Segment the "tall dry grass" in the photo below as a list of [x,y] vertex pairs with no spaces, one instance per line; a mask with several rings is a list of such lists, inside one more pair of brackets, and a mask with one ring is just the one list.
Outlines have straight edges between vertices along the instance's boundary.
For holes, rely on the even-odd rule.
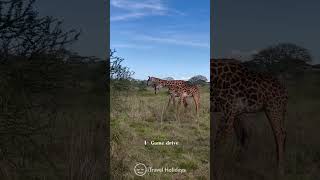
[[[185,110],[182,106],[179,111],[171,104],[167,109],[168,95],[165,90],[155,95],[151,88],[145,91],[136,90],[127,96],[120,96],[120,98],[111,101],[111,171],[112,179],[133,179],[137,177],[133,172],[133,168],[137,162],[142,162],[148,166],[159,167],[178,167],[187,169],[187,173],[183,174],[179,174],[161,173],[163,174],[151,173],[147,174],[143,179],[171,179],[173,177],[180,179],[209,179],[209,154],[210,140],[209,105],[209,91],[208,87],[201,88],[201,103],[199,116],[196,116],[194,104],[192,99],[188,99],[189,105]],[[169,140],[178,141],[182,145],[174,146],[157,146],[144,145],[144,140],[155,140],[162,141]]]

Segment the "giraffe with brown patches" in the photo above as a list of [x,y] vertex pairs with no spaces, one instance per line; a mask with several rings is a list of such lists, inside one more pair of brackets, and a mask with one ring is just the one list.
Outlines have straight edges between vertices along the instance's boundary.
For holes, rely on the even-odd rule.
[[187,107],[187,100],[185,100],[189,97],[193,97],[194,103],[195,103],[196,113],[198,114],[200,102],[200,92],[198,87],[194,85],[189,85],[186,81],[180,80],[165,80],[154,77],[149,77],[147,83],[147,85],[153,84],[154,85],[162,87],[167,87],[169,91],[170,97],[169,96],[168,106],[172,100],[175,105],[175,98],[179,96],[179,105],[183,102],[185,107]]
[[[286,132],[285,133],[284,121],[288,97],[286,88],[275,78],[267,74],[250,71],[242,64],[236,60],[220,59],[211,59],[210,66],[211,75],[210,76],[211,80],[210,87],[211,94],[210,98],[212,107],[211,108],[211,113],[218,111],[223,112],[224,120],[219,125],[214,142],[214,157],[215,159],[217,150],[227,136],[231,134],[234,128],[239,122],[239,116],[248,113],[255,113],[260,111],[264,111],[272,128],[275,140],[276,146],[278,168],[280,175],[284,173],[284,164]],[[214,177],[217,178],[217,169],[215,166],[213,173]]]

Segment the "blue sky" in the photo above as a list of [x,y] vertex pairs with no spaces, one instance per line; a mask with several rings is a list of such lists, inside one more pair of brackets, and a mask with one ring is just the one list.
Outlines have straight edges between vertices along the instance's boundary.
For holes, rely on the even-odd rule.
[[141,79],[147,79],[147,76],[154,76],[162,78],[167,77],[172,77],[176,79],[187,79],[195,75],[203,75],[209,78],[210,39],[210,0],[195,1],[175,0],[111,0],[110,31],[110,47],[117,50],[116,55],[125,58],[124,64],[135,72],[134,78]]

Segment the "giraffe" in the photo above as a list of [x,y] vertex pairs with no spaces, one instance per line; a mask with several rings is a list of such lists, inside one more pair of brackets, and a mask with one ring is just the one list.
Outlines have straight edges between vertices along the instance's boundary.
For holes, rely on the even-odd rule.
[[151,83],[154,85],[161,87],[167,87],[169,91],[170,97],[169,96],[168,107],[169,105],[172,100],[175,105],[175,97],[179,97],[179,105],[183,102],[185,107],[187,107],[187,102],[186,98],[189,97],[193,97],[194,103],[195,103],[196,113],[198,114],[200,102],[200,94],[199,89],[197,86],[193,85],[189,85],[186,81],[180,80],[165,80],[154,77],[149,76],[147,82],[147,86]]
[[[172,101],[175,106],[175,97],[179,97],[179,95],[174,91],[173,86],[179,87],[177,86],[182,86],[186,85],[186,81],[180,80],[170,80],[172,85],[172,86],[168,87],[170,98],[169,96],[168,106],[170,105],[171,101]],[[159,88],[164,87],[157,81],[163,79],[155,78],[157,77],[152,77],[148,76],[147,85],[147,86],[151,85],[154,89],[156,95],[156,89],[161,89]],[[164,81],[169,81],[167,80],[163,80]]]
[[[214,141],[213,154],[215,160],[217,150],[227,136],[232,133],[232,129],[239,123],[239,116],[246,113],[255,113],[260,111],[264,111],[272,128],[276,145],[278,171],[279,175],[283,175],[284,171],[284,163],[286,134],[284,124],[284,120],[286,112],[286,108],[288,99],[288,94],[286,88],[275,78],[267,74],[250,71],[242,64],[239,61],[231,59],[210,59],[211,82],[210,85],[211,97],[210,95],[211,104],[215,106],[211,108],[211,113],[218,111],[222,112],[224,117],[223,122],[219,124]],[[217,167],[214,167],[213,175],[216,179],[217,176]]]

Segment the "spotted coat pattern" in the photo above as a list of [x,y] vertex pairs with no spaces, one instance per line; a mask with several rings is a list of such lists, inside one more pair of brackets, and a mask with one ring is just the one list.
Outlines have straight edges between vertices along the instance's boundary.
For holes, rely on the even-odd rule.
[[169,91],[170,96],[168,104],[168,106],[172,100],[175,104],[175,97],[179,97],[179,103],[180,105],[182,101],[184,104],[186,108],[187,104],[188,106],[186,98],[189,97],[193,97],[193,98],[195,105],[197,114],[199,109],[200,103],[200,93],[199,88],[195,85],[191,85],[186,82],[187,81],[179,80],[165,80],[154,77],[149,77],[147,83],[148,85],[151,84],[162,87],[167,87]]
[[222,112],[224,117],[222,122],[219,125],[214,141],[214,153],[224,141],[227,136],[232,133],[233,128],[239,119],[239,116],[246,113],[255,113],[260,111],[264,111],[271,125],[275,139],[277,156],[278,168],[280,173],[283,173],[283,169],[285,145],[286,134],[284,126],[284,120],[288,98],[287,90],[284,85],[280,83],[277,79],[267,74],[250,71],[242,64],[239,61],[226,59],[211,59],[210,64],[211,78],[210,89],[211,93],[210,98],[212,107],[211,108],[211,113],[218,111]]

